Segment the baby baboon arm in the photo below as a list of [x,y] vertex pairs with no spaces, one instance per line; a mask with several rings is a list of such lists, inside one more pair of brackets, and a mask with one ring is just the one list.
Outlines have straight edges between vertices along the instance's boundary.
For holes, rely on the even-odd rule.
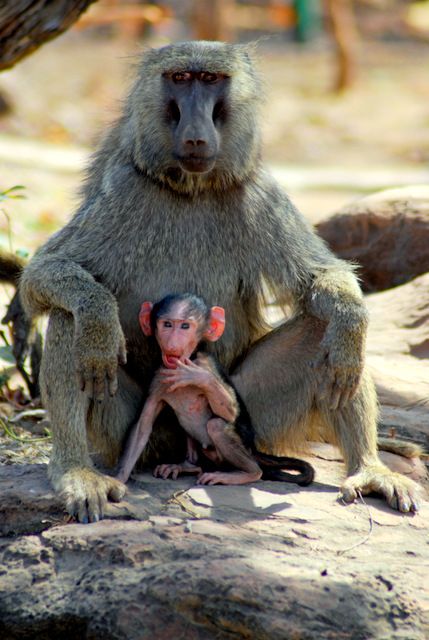
[[238,406],[235,394],[232,388],[221,380],[217,376],[213,375],[212,381],[206,389],[205,393],[207,400],[214,415],[218,416],[228,422],[234,422],[238,413]]
[[96,282],[92,275],[75,262],[55,256],[36,255],[25,270],[21,279],[20,292],[25,308],[33,315],[48,312],[54,308],[61,308],[73,315],[75,327],[74,347],[76,372],[81,390],[85,390],[89,396],[99,400],[104,398],[106,383],[110,395],[114,395],[117,389],[117,363],[125,364],[126,360],[125,340],[119,320],[116,299],[103,285]]
[[200,389],[204,393],[213,413],[228,422],[234,422],[237,416],[238,411],[238,407],[234,390],[221,379],[208,357],[203,357],[194,362],[188,359],[183,362],[179,361],[176,369],[162,370],[161,375],[170,392],[180,388],[184,388],[188,386],[194,386]]
[[138,459],[142,453],[148,441],[151,434],[154,422],[164,405],[164,402],[151,395],[146,401],[139,419],[129,435],[123,455],[121,457],[116,478],[125,483],[128,479]]

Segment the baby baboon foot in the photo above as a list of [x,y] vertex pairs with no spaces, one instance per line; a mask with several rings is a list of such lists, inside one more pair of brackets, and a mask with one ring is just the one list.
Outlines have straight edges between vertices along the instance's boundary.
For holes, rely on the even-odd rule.
[[66,472],[62,477],[56,488],[59,490],[62,497],[64,499],[66,511],[81,523],[96,522],[104,517],[104,507],[109,499],[115,502],[119,502],[125,494],[126,488],[124,484],[116,479],[102,474],[88,468],[78,468]]
[[206,472],[199,475],[197,481],[197,485],[214,485],[218,484],[227,485],[239,485],[254,482],[260,479],[262,475],[262,471],[254,472],[221,472],[217,471],[215,472]]
[[353,502],[358,497],[358,493],[366,495],[372,492],[378,493],[384,495],[389,506],[404,513],[413,512],[417,512],[419,509],[422,490],[420,486],[412,480],[398,473],[393,472],[383,465],[367,467],[355,474],[347,478],[341,488],[339,497],[346,502]]
[[156,466],[153,472],[154,477],[162,478],[163,479],[167,479],[171,477],[171,479],[176,480],[181,472],[182,470],[182,465],[174,464],[162,464]]

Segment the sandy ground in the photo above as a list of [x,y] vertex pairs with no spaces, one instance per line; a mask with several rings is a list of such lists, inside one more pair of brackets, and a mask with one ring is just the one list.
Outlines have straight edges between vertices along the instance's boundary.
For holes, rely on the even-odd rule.
[[[266,42],[260,46],[259,61],[267,96],[262,112],[265,160],[270,163],[295,202],[314,223],[358,195],[387,186],[429,182],[429,84],[428,79],[429,47],[425,45],[366,44],[362,46],[360,80],[347,94],[335,95],[330,90],[334,72],[334,60],[329,48],[321,46],[304,49],[291,45]],[[12,113],[0,118],[0,189],[21,183],[26,186],[27,200],[7,204],[4,208],[12,221],[12,248],[33,250],[71,215],[77,201],[77,193],[85,163],[104,127],[117,116],[142,44],[72,31],[42,48],[11,70],[0,74],[0,88],[14,104]],[[7,216],[0,216],[0,244],[9,246]]]

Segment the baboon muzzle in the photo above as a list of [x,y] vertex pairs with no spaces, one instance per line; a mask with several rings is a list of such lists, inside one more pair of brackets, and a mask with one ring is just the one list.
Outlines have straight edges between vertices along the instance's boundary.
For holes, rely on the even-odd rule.
[[180,96],[176,96],[178,123],[174,133],[174,154],[183,170],[193,173],[202,173],[210,171],[214,167],[219,150],[219,135],[213,119],[213,115],[217,101],[217,95],[213,95],[213,87],[205,86],[196,80],[187,92],[183,92]]

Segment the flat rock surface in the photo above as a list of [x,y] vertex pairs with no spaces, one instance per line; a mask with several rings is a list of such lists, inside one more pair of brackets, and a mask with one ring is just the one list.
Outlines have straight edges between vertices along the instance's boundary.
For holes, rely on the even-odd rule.
[[375,381],[381,407],[382,430],[394,429],[400,435],[422,443],[429,452],[429,272],[404,285],[385,291],[366,296],[366,304],[370,314],[370,320],[367,344],[367,361]]
[[338,451],[329,445],[315,445],[311,460],[316,468],[316,482],[309,487],[261,481],[252,485],[237,487],[199,487],[191,479],[167,480],[154,479],[150,474],[134,475],[126,501],[110,507],[107,520],[88,525],[68,524],[48,484],[45,465],[2,466],[0,473],[2,501],[0,551],[0,638],[5,639],[146,639],[185,638],[195,640],[238,638],[277,640],[292,639],[424,640],[429,632],[429,593],[426,574],[429,561],[429,504],[424,502],[419,515],[402,515],[389,509],[380,499],[372,498],[346,506],[337,500],[338,487],[344,472]]
[[[3,464],[0,468],[0,638],[33,640],[165,640],[169,638],[192,640],[248,639],[253,640],[397,640],[427,640],[429,636],[429,503],[423,502],[419,515],[402,515],[391,510],[382,500],[371,497],[346,506],[336,499],[345,470],[338,450],[327,444],[313,444],[310,459],[316,469],[316,482],[308,487],[262,481],[243,487],[198,487],[192,479],[158,480],[147,474],[133,476],[125,502],[110,505],[104,521],[88,525],[70,524],[48,483],[45,464]],[[403,286],[366,297],[371,318],[368,342],[368,361],[375,378],[381,402],[381,430],[393,430],[413,440],[428,442],[429,354],[429,273]],[[401,471],[422,479],[425,466],[402,458]],[[386,464],[396,461],[392,454],[381,452]]]

